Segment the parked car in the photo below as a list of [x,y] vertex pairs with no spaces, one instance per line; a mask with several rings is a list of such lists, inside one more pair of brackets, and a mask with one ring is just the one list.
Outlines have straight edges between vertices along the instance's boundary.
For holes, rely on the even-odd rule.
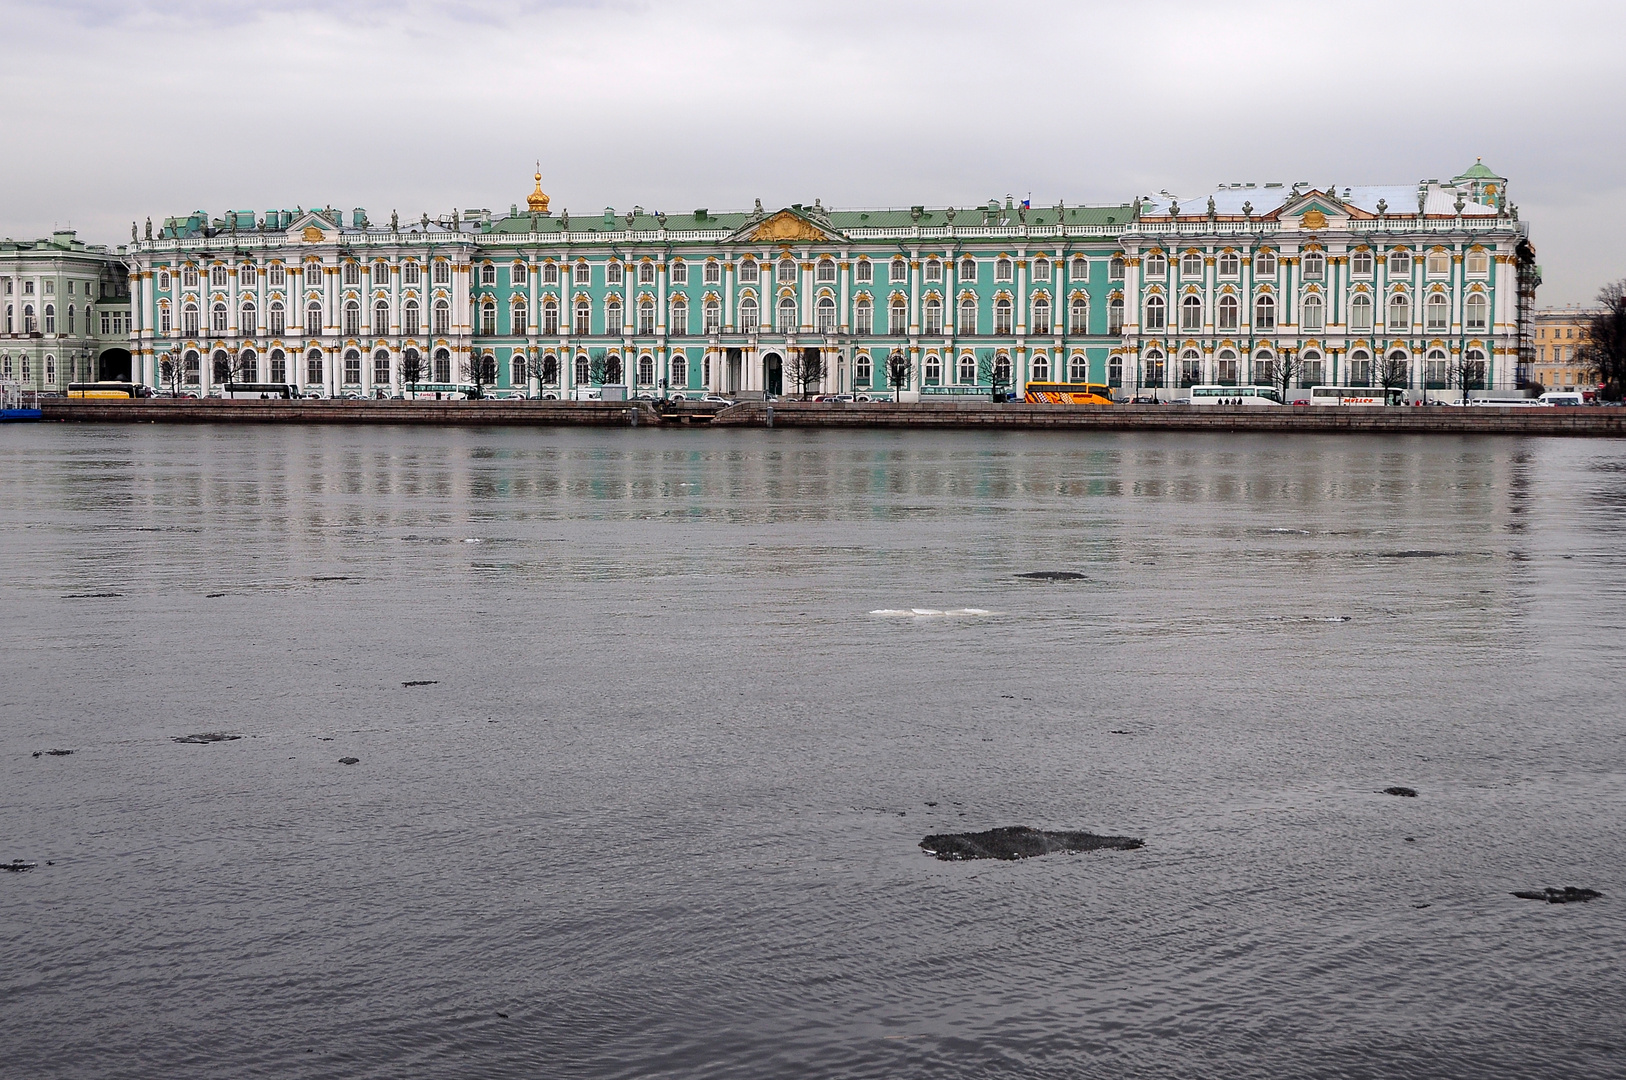
[[721,404],[727,406],[731,406],[736,403],[731,399],[718,395],[708,394],[703,396],[700,400],[705,403]]

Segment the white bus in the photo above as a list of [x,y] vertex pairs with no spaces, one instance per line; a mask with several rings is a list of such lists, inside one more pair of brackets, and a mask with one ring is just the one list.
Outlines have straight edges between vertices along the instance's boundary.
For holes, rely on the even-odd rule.
[[1404,403],[1405,392],[1403,388],[1328,386],[1314,386],[1311,390],[1310,401],[1312,405],[1326,405],[1330,406],[1349,405],[1399,406]]
[[278,383],[251,383],[225,382],[222,387],[222,397],[228,399],[278,399],[287,400],[298,396],[293,385]]
[[1268,386],[1242,385],[1236,386],[1211,385],[1197,385],[1190,388],[1190,404],[1194,406],[1223,405],[1272,406],[1283,404],[1277,390]]

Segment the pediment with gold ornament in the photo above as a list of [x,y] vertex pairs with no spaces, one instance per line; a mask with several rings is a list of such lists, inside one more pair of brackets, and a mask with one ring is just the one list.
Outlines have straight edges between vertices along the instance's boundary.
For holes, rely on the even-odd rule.
[[331,239],[336,239],[339,232],[338,224],[319,211],[311,210],[298,215],[284,234],[292,241],[310,244],[322,243]]
[[1307,231],[1318,231],[1344,228],[1352,218],[1367,219],[1374,216],[1357,207],[1343,202],[1331,195],[1312,189],[1285,204],[1272,214],[1265,215],[1265,220],[1276,220],[1290,225],[1294,224]]
[[843,240],[842,236],[815,223],[805,216],[790,208],[786,208],[757,221],[749,222],[738,231],[732,239],[743,242],[764,243],[816,243],[839,242]]

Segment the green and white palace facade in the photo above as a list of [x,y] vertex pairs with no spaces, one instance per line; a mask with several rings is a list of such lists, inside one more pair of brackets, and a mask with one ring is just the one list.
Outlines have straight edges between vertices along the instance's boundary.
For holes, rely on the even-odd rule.
[[1300,384],[1372,384],[1382,365],[1399,371],[1414,399],[1448,388],[1464,372],[1487,389],[1515,389],[1526,379],[1537,266],[1504,179],[1480,163],[1451,180],[1383,187],[1234,184],[1188,199],[1161,193],[1111,205],[1017,206],[1010,198],[969,206],[836,211],[817,203],[740,212],[552,211],[540,185],[505,216],[482,210],[375,222],[362,210],[240,211],[169,218],[122,250],[129,272],[134,376],[160,386],[172,362],[199,392],[222,380],[287,382],[333,395],[401,394],[414,366],[423,384],[467,383],[472,364],[494,371],[493,390],[565,397],[584,385],[625,384],[631,393],[753,395],[797,390],[787,373],[818,349],[821,392],[888,391],[888,358],[907,359],[909,395],[985,394],[994,378],[1013,390],[1035,381],[1104,381],[1128,393],[1178,398],[1193,383],[1271,382],[1284,362]]

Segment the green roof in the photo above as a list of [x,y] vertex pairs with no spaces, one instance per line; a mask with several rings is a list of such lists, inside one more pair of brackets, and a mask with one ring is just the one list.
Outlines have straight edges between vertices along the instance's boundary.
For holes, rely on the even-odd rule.
[[1475,164],[1454,179],[1460,180],[1467,179],[1502,179],[1495,173],[1482,163],[1482,159],[1476,159]]

